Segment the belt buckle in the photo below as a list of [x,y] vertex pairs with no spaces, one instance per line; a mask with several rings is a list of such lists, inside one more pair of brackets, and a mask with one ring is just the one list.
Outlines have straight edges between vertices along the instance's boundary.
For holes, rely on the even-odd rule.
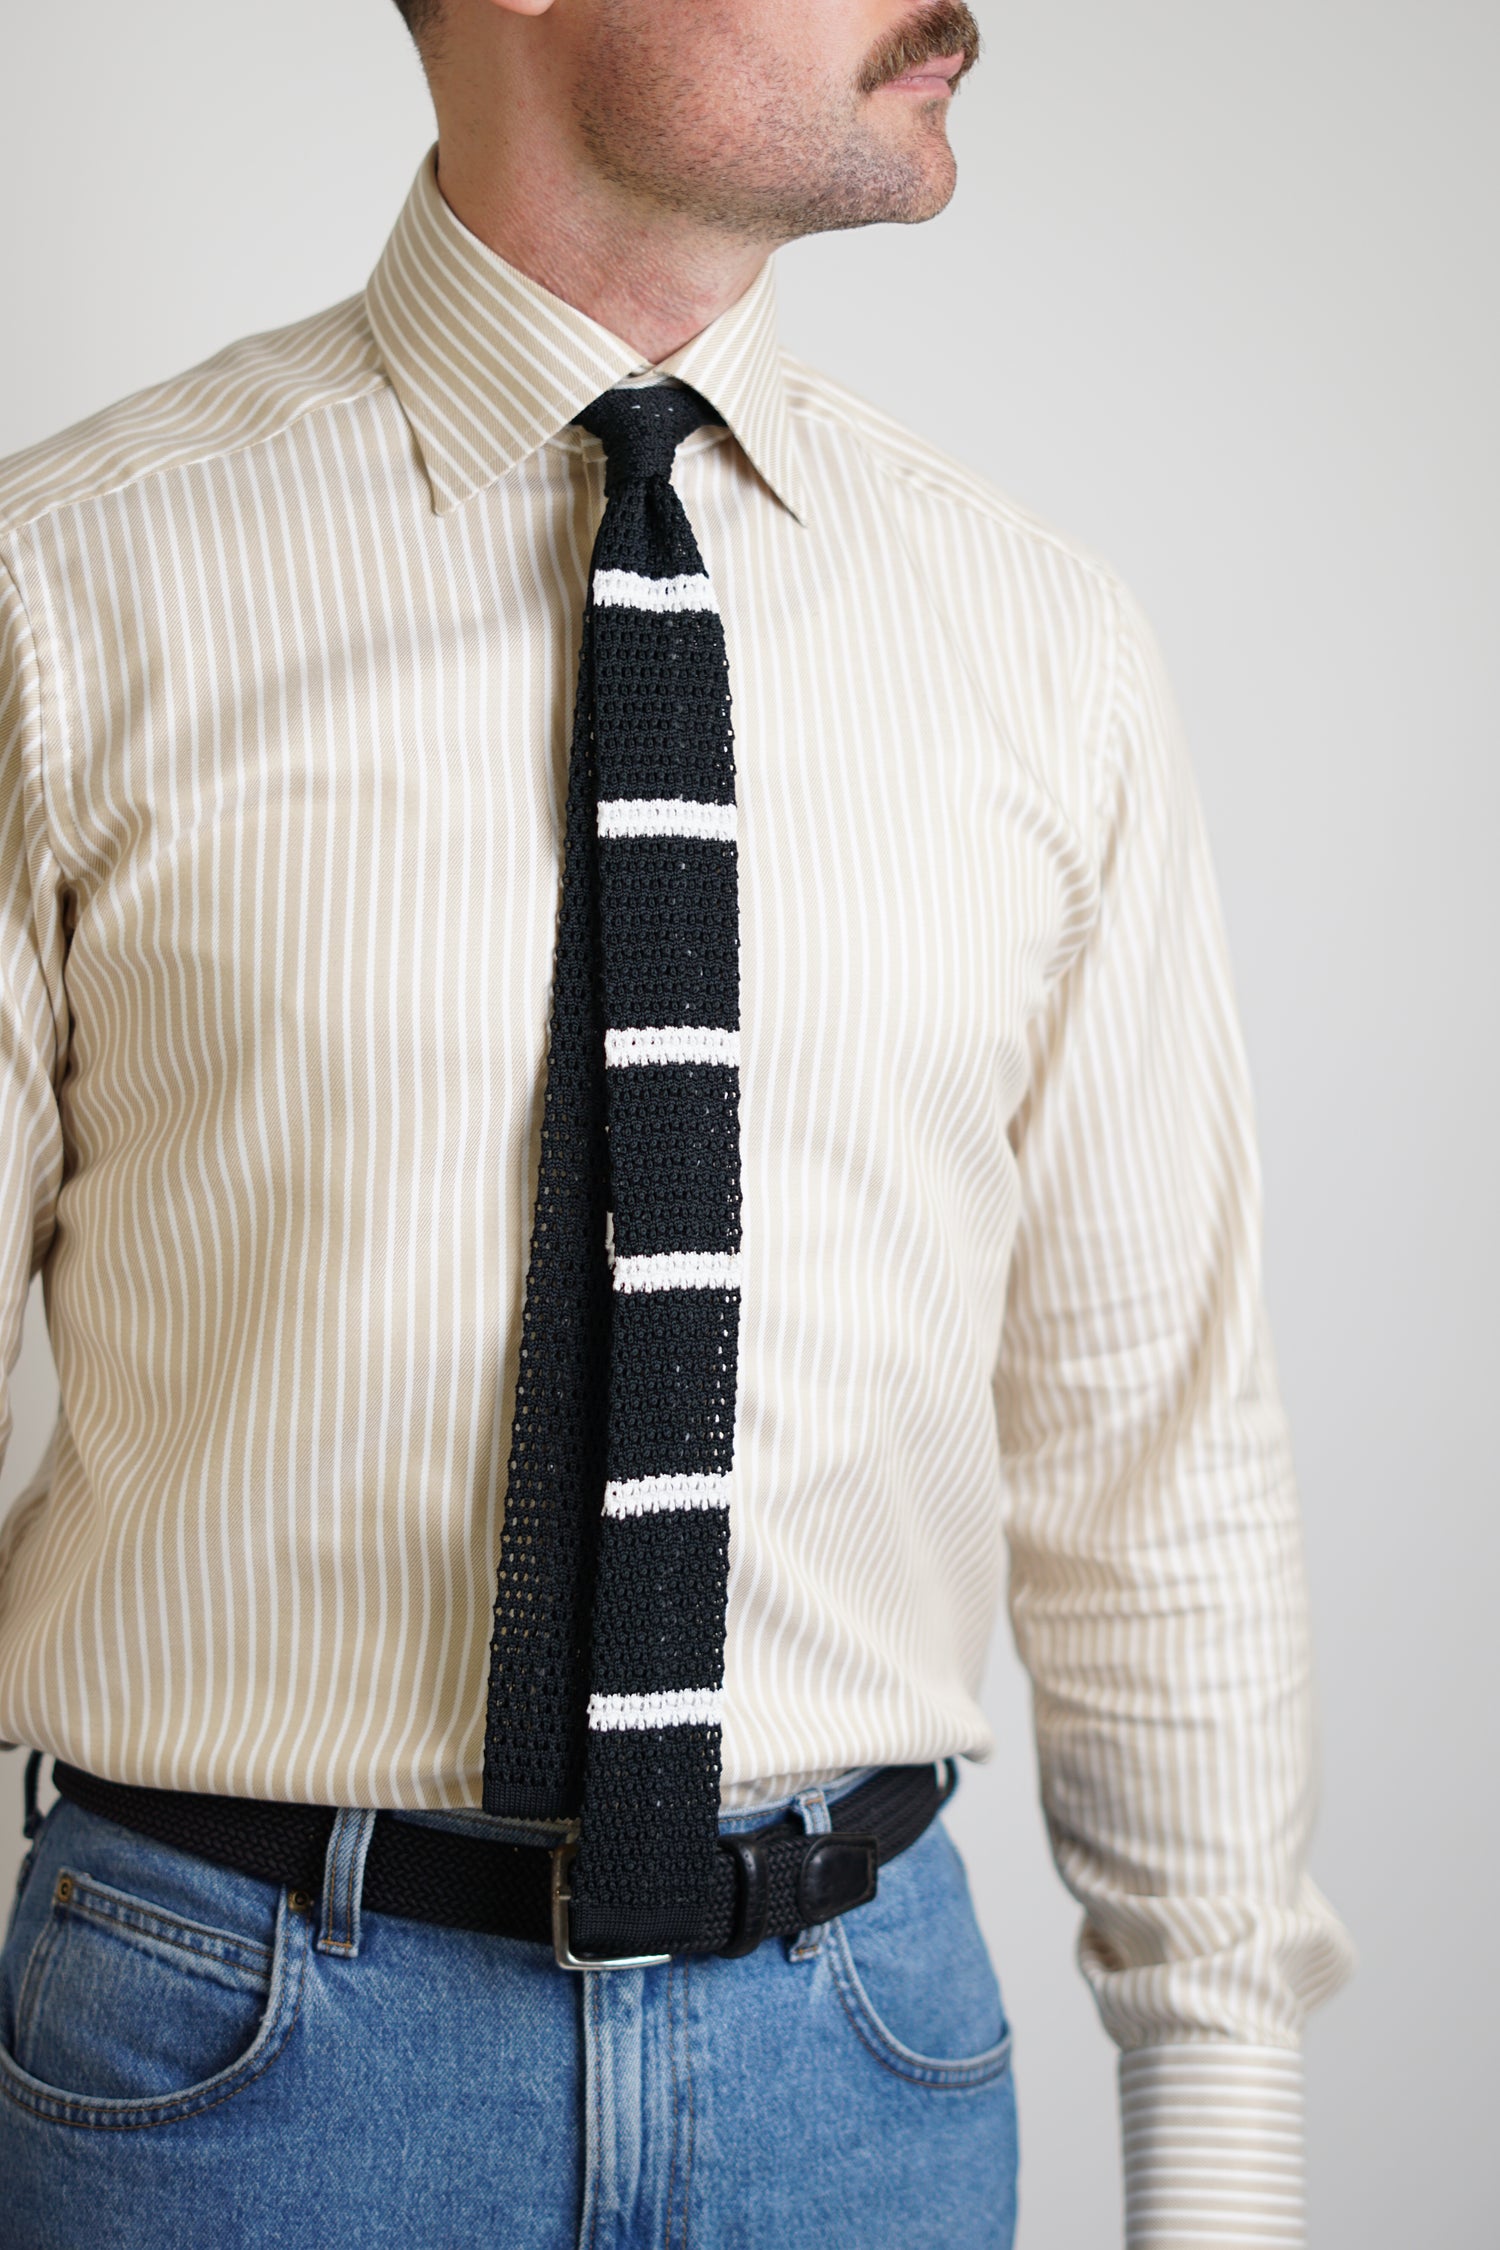
[[665,1953],[643,1955],[591,1958],[577,1956],[572,1949],[570,1918],[572,1895],[567,1879],[567,1871],[579,1848],[580,1836],[579,1824],[570,1823],[568,1835],[551,1851],[551,1919],[554,1959],[560,1968],[574,1972],[637,1969],[667,1965],[673,1956]]

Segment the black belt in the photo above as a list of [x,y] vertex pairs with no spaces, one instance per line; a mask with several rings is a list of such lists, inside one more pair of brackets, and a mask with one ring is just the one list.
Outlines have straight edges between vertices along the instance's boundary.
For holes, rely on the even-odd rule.
[[[914,1843],[952,1792],[957,1772],[950,1762],[941,1781],[934,1765],[885,1768],[828,1806],[831,1831],[810,1834],[787,1815],[747,1833],[721,1835],[709,1899],[699,1931],[684,1951],[732,1956],[748,1953],[766,1937],[791,1935],[863,1904],[875,1895],[878,1868]],[[568,1938],[567,1868],[577,1844],[571,1826],[556,1844],[519,1844],[426,1825],[382,1811],[375,1818],[364,1869],[363,1909],[551,1945],[561,1967],[602,1965],[574,1955]],[[59,1794],[90,1812],[241,1874],[289,1889],[292,1906],[307,1912],[321,1889],[334,1809],[155,1789],[107,1781],[57,1761],[52,1775]]]

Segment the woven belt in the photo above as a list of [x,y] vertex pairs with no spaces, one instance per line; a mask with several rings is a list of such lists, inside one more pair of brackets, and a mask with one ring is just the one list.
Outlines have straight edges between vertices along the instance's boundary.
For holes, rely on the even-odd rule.
[[[915,1843],[952,1791],[957,1770],[950,1762],[941,1780],[935,1766],[888,1767],[828,1805],[831,1831],[811,1834],[786,1815],[755,1831],[721,1835],[707,1908],[689,1952],[739,1956],[770,1936],[787,1936],[851,1910],[875,1896],[878,1868]],[[556,1844],[518,1844],[430,1826],[378,1811],[369,1841],[362,1894],[363,1909],[551,1945],[559,1965],[570,1969],[638,1965],[577,1956],[569,1940],[567,1870],[578,1839],[571,1824]],[[57,1760],[52,1775],[59,1793],[82,1809],[228,1869],[289,1890],[294,1905],[309,1910],[322,1884],[334,1809],[145,1788],[103,1780]]]

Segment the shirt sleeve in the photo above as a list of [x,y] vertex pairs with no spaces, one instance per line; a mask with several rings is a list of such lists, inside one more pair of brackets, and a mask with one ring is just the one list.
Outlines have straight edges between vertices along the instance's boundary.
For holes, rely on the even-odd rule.
[[1355,1961],[1348,1935],[1304,1867],[1317,1791],[1317,1753],[1300,1511],[1261,1290],[1259,1169],[1250,1094],[1219,903],[1196,789],[1155,641],[1135,605],[1118,590],[1114,682],[1097,798],[1099,913],[1032,1033],[1031,1086],[1012,1128],[1023,1194],[996,1391],[1007,1487],[1012,1629],[1031,1679],[1043,1809],[1059,1873],[1084,1910],[1077,1957],[1119,2055],[1128,2250],[1304,2242],[1300,2036],[1305,2014],[1344,1983]]
[[[0,557],[0,1461],[8,1449],[13,1420],[10,1384],[21,1346],[29,1285],[52,1241],[64,1164],[64,1140],[57,1097],[67,1053],[66,948],[63,877],[48,841],[43,792],[41,697],[35,644],[16,583]],[[25,1496],[0,1527],[0,1614],[6,1604],[6,1562],[28,1502]]]

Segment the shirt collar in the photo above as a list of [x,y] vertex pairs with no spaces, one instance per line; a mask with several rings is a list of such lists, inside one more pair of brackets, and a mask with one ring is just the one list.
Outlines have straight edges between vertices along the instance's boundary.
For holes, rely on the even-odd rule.
[[[436,186],[435,150],[425,160],[365,293],[369,320],[392,383],[419,445],[438,514],[450,512],[522,461],[605,389],[647,366],[636,349],[508,264],[463,227]],[[657,369],[698,389],[718,411],[760,476],[796,518],[807,520],[806,498],[776,336],[774,287],[769,261],[746,294]]]

